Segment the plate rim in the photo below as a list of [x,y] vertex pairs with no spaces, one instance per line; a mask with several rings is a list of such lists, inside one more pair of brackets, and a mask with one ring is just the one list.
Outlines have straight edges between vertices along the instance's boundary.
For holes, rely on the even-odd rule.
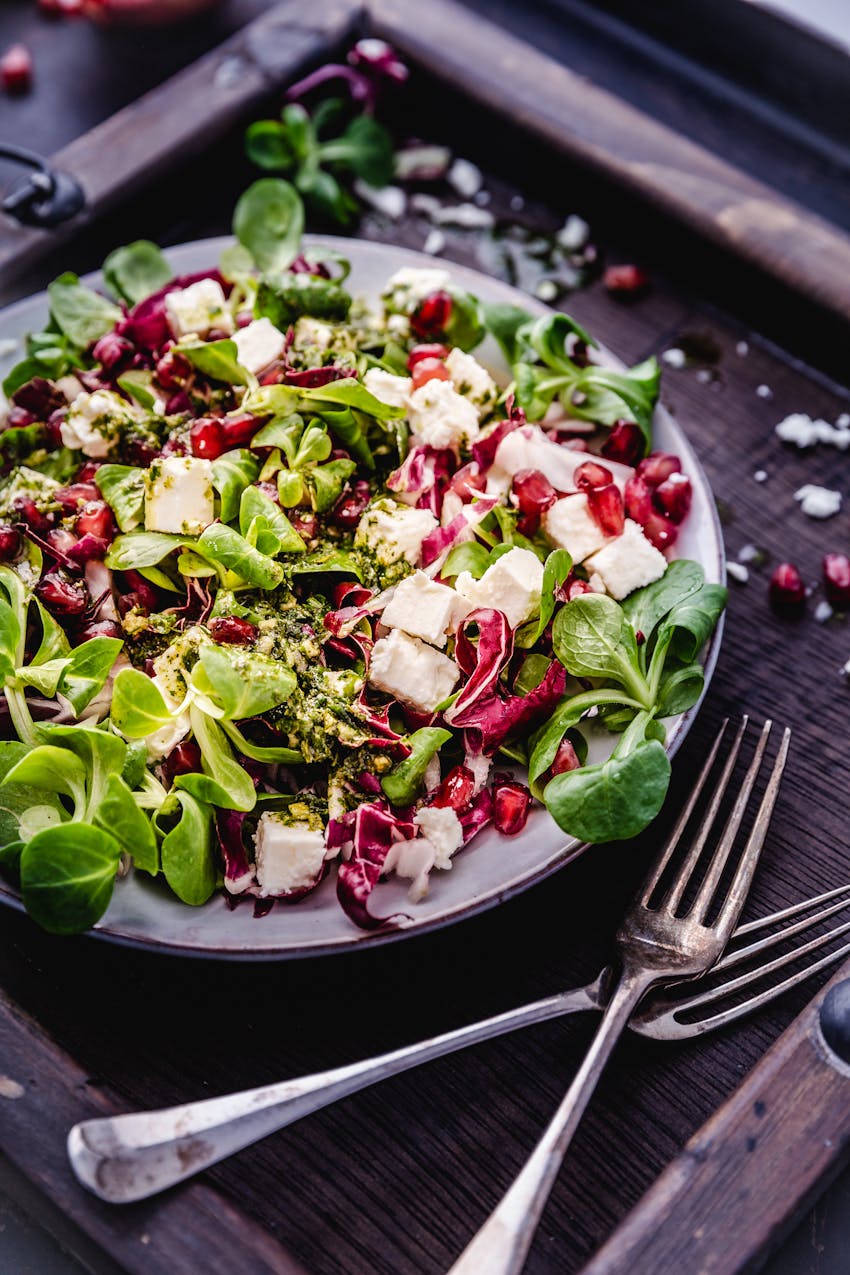
[[[490,910],[545,880],[584,854],[591,845],[568,841],[532,870],[526,869],[485,894],[458,903],[430,917],[385,930],[364,931],[353,926],[351,935],[263,947],[216,947],[142,935],[98,922],[84,936],[151,954],[186,957],[201,960],[265,962],[315,958],[356,952],[428,934]],[[554,313],[553,308],[519,288],[478,269],[400,245],[355,237],[306,234],[301,241],[305,247],[325,248],[345,255],[356,242],[357,252],[380,260],[390,251],[402,266],[446,269],[473,292],[478,280],[485,279],[489,289],[503,294],[506,301],[516,305],[520,298],[526,310],[539,315]],[[726,583],[726,557],[721,524],[711,485],[687,436],[671,412],[659,401],[655,410],[674,430],[683,449],[687,472],[697,476],[708,497],[709,524],[714,536],[715,565],[718,581]],[[724,610],[709,640],[704,663],[705,684],[698,702],[676,719],[666,746],[668,757],[674,758],[704,701],[719,657],[726,617]],[[202,238],[163,248],[164,255],[209,251],[210,259],[216,262],[223,248],[234,241],[231,235]],[[46,300],[46,290],[19,299],[0,311],[0,321],[13,323],[17,315]],[[0,902],[26,915],[21,898],[14,888],[0,879]],[[96,287],[104,283],[101,269],[82,275],[80,281]],[[620,367],[626,366],[616,354],[600,342],[599,350]]]

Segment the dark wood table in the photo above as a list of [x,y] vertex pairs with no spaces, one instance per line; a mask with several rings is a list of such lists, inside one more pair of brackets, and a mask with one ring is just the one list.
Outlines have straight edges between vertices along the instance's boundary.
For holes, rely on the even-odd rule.
[[[27,1098],[2,1109],[12,1143],[32,1142],[48,1202],[28,1193],[23,1206],[75,1244],[90,1269],[194,1270],[175,1212],[175,1196],[116,1212],[87,1199],[73,1185],[60,1155],[63,1135],[72,1119],[111,1108],[164,1105],[354,1060],[562,988],[594,973],[655,840],[656,832],[633,843],[600,847],[567,870],[497,910],[434,935],[347,958],[252,966],[153,958],[85,939],[55,940],[16,915],[5,915],[0,980],[6,998],[23,1006],[1,1070],[24,1080]],[[806,481],[850,491],[845,458],[827,448],[801,455],[780,447],[772,428],[789,411],[833,419],[850,404],[846,392],[765,339],[666,268],[667,237],[568,190],[526,215],[543,223],[574,209],[596,214],[609,260],[640,258],[652,271],[653,289],[637,305],[619,305],[597,284],[572,296],[568,308],[629,362],[675,347],[697,351],[688,368],[666,370],[664,396],[700,455],[720,504],[730,557],[752,543],[766,552],[745,586],[732,584],[726,636],[714,681],[697,724],[675,763],[672,808],[681,799],[719,719],[743,710],[792,725],[796,737],[764,868],[756,881],[750,910],[763,911],[846,880],[846,724],[849,692],[840,669],[850,655],[850,633],[842,617],[822,626],[813,619],[815,596],[799,622],[776,617],[766,605],[769,565],[790,556],[816,584],[823,551],[847,549],[846,514],[821,524],[802,516],[793,494]],[[221,1269],[403,1274],[444,1270],[519,1169],[589,1041],[589,1022],[555,1022],[440,1062],[346,1101],[221,1165],[191,1190],[200,1222],[221,1235]],[[770,1012],[712,1038],[675,1049],[627,1038],[599,1090],[556,1188],[528,1267],[532,1275],[579,1270],[713,1108],[719,1105],[806,1003],[809,989],[791,994]],[[37,55],[37,85],[30,98],[0,101],[0,135],[49,153],[221,39],[265,6],[244,0],[224,4],[208,20],[168,36],[99,31],[83,24],[48,25],[18,0],[0,11],[0,43],[24,37]],[[845,1177],[768,1268],[775,1275],[808,1270],[815,1251],[822,1275],[846,1270],[847,1225],[834,1223],[850,1189]],[[421,246],[422,225],[406,220],[392,229],[398,242]],[[448,254],[475,264],[476,242],[456,237]],[[213,205],[202,228],[225,231],[224,211]],[[493,179],[495,205],[509,206],[510,188]],[[2,1269],[24,1269],[12,1250]],[[98,1237],[114,1258],[98,1255]]]

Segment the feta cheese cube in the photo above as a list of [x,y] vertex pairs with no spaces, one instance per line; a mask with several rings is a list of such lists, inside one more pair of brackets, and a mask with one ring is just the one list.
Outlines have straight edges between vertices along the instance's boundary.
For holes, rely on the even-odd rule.
[[512,548],[493,563],[478,581],[467,572],[463,572],[456,578],[455,589],[475,608],[484,607],[497,609],[506,616],[511,627],[516,628],[539,609],[543,579],[543,565],[534,553],[526,549]]
[[450,807],[425,806],[420,809],[414,817],[414,821],[421,829],[423,834],[430,842],[435,850],[434,866],[446,870],[451,867],[451,857],[463,843],[463,828],[454,810]]
[[239,364],[248,371],[255,374],[264,369],[281,355],[285,347],[285,337],[272,323],[268,318],[264,317],[250,323],[235,332],[233,339],[236,344]]
[[70,405],[66,419],[59,425],[63,445],[69,448],[82,450],[85,455],[98,459],[106,457],[117,439],[122,426],[133,423],[135,419],[133,412],[125,400],[113,391],[99,390],[92,393],[81,392]]
[[387,566],[403,559],[415,567],[421,556],[421,546],[425,537],[439,525],[435,516],[428,510],[407,507],[389,499],[385,499],[377,502],[366,510],[358,526],[354,541],[356,547],[371,548],[380,564]]
[[667,568],[667,562],[663,554],[646,538],[641,527],[631,519],[626,519],[623,534],[609,540],[607,544],[590,558],[586,564],[589,570],[600,576],[608,593],[616,600],[621,600],[638,588],[645,586],[661,578]]
[[145,530],[194,536],[198,535],[215,519],[211,461],[191,457],[170,456],[156,460],[145,474]]
[[260,817],[254,839],[256,858],[256,868],[260,897],[275,897],[310,888],[316,881],[322,870],[325,857],[324,831],[305,822],[289,823],[285,811],[264,811]]
[[372,649],[368,678],[371,685],[392,695],[400,702],[421,712],[430,713],[451,694],[459,676],[458,666],[451,659],[414,637],[410,637],[399,629],[393,629],[388,637],[379,639]]
[[388,309],[410,313],[420,301],[433,292],[447,289],[452,281],[447,270],[436,268],[428,269],[405,267],[395,272],[388,281],[381,295]]
[[309,317],[301,317],[296,322],[293,333],[293,349],[302,350],[310,348],[323,352],[328,349],[333,339],[334,333],[333,328],[328,324]]
[[458,392],[474,403],[482,415],[488,411],[495,401],[498,392],[496,384],[485,367],[472,356],[455,346],[449,353],[444,363],[450,374],[452,383]]
[[186,288],[168,293],[165,298],[166,316],[173,335],[178,338],[191,334],[204,336],[214,329],[219,329],[229,334],[233,332],[233,320],[221,284],[215,279],[208,278],[199,280]]
[[458,447],[460,443],[469,444],[479,433],[478,411],[471,401],[458,393],[451,382],[436,379],[427,382],[411,393],[408,400],[408,419],[412,430],[419,442],[438,448]]
[[396,586],[393,596],[381,614],[381,621],[386,627],[400,629],[437,647],[445,647],[448,633],[469,609],[464,600],[449,586],[433,582],[421,571],[416,571],[413,575],[406,577]]
[[584,492],[558,499],[544,514],[542,521],[544,533],[552,544],[569,552],[575,563],[581,563],[590,555],[603,547],[607,538],[589,511],[588,498]]
[[394,407],[404,407],[412,389],[412,379],[408,377],[398,376],[377,367],[368,369],[363,378],[363,382],[368,391],[381,402]]

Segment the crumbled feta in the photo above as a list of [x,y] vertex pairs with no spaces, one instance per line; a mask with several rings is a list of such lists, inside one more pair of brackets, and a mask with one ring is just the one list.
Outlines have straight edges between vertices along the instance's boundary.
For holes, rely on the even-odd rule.
[[804,413],[791,413],[775,426],[775,434],[784,442],[792,444],[801,449],[820,443],[834,446],[840,450],[846,450],[850,445],[850,429],[840,424],[840,417],[834,426],[822,419],[815,419]]
[[355,194],[365,203],[392,220],[397,220],[403,216],[406,208],[407,198],[405,193],[400,187],[393,185],[376,187],[358,178],[354,183]]
[[221,285],[216,279],[206,278],[197,281],[186,288],[168,293],[165,298],[166,316],[173,335],[178,338],[191,334],[205,336],[213,329],[218,329],[229,334],[233,332],[233,320]]
[[738,561],[742,563],[756,563],[760,560],[764,559],[764,552],[755,545],[748,543],[741,547],[737,555]]
[[826,600],[821,600],[817,605],[814,612],[814,618],[817,623],[825,623],[832,618],[834,611],[831,605]]
[[408,894],[410,902],[420,902],[428,894],[429,878],[430,872],[435,865],[436,851],[431,842],[424,836],[410,839],[396,841],[391,845],[384,861],[383,869],[384,873],[395,872],[397,876],[412,881]]
[[755,482],[762,483],[766,482],[769,476],[767,472],[763,469],[759,469],[753,473],[753,478]]
[[556,242],[565,252],[574,252],[583,247],[590,235],[590,228],[587,222],[576,214],[571,214],[567,218],[563,226],[556,235]]
[[71,374],[67,374],[58,378],[53,382],[55,388],[63,394],[69,403],[73,403],[76,398],[84,392],[84,387],[81,381],[75,376]]
[[384,498],[367,509],[361,519],[356,532],[354,542],[357,547],[373,549],[379,563],[386,566],[404,559],[414,567],[420,559],[422,542],[439,524],[437,518],[428,510],[408,507]]
[[478,581],[468,572],[463,572],[456,578],[455,590],[474,607],[495,608],[506,616],[511,627],[515,628],[529,618],[539,609],[543,578],[543,565],[533,552],[521,548],[512,548],[489,566]]
[[261,898],[284,895],[311,887],[321,872],[325,857],[324,832],[305,823],[288,823],[286,812],[264,811],[260,817],[254,839],[257,877]]
[[414,391],[408,398],[408,418],[412,431],[421,442],[436,448],[456,447],[461,443],[467,444],[478,436],[479,430],[478,412],[474,404],[457,392],[452,382],[434,379],[427,382]]
[[518,194],[511,197],[510,202],[510,208],[514,211],[521,211],[525,205],[525,201],[523,196]]
[[[575,491],[575,470],[588,459],[587,454],[572,450],[555,442],[537,425],[525,425],[506,435],[497,448],[493,465],[487,475],[488,492],[505,491],[510,484],[510,478],[523,469],[537,469],[544,473],[555,488],[561,491]],[[604,462],[619,490],[624,491],[625,484],[635,473],[631,467],[606,458]],[[571,420],[570,429],[575,424]]]
[[170,456],[156,460],[145,474],[145,530],[164,532],[196,536],[215,519],[211,461],[192,457]]
[[429,255],[439,255],[445,247],[446,243],[446,237],[444,233],[438,229],[434,228],[429,231],[422,246],[422,251]]
[[368,678],[371,685],[388,693],[401,702],[421,712],[431,713],[451,694],[459,676],[458,666],[450,658],[414,637],[410,637],[399,629],[393,629],[388,637],[379,639],[372,649]]
[[773,397],[773,391],[767,384],[760,384],[756,389],[756,396],[765,400],[771,400]]
[[148,761],[153,762],[166,758],[189,732],[191,728],[189,711],[177,712],[182,702],[170,693],[167,682],[157,675],[152,678],[153,683],[161,693],[167,707],[175,716],[168,722],[145,738]]
[[552,544],[569,552],[574,563],[579,563],[604,546],[607,538],[589,511],[588,496],[584,493],[576,493],[556,501],[543,515],[542,524],[545,535]]
[[84,392],[78,394],[69,408],[66,420],[61,423],[60,430],[63,445],[69,448],[82,450],[85,455],[98,459],[105,458],[116,441],[121,427],[133,422],[135,418],[128,404],[114,391],[98,390],[92,393]]
[[387,627],[400,629],[437,647],[445,647],[448,633],[470,609],[451,587],[433,581],[420,570],[398,582],[390,601],[381,613],[381,622]]
[[255,374],[267,367],[283,353],[286,341],[284,336],[266,316],[252,322],[237,330],[233,338],[237,351],[238,361],[243,368]]
[[436,181],[445,174],[451,162],[451,153],[448,148],[440,145],[429,145],[411,144],[397,151],[395,157],[395,177],[402,181]]
[[[0,517],[9,518],[13,521],[18,521],[20,515],[16,513],[16,502],[23,498],[33,500],[37,508],[43,511],[51,507],[54,498],[54,494],[60,485],[56,480],[25,465],[19,465],[0,481]],[[19,564],[18,571],[20,572],[23,564]],[[33,583],[38,580],[37,574]]]
[[411,392],[413,383],[410,377],[395,375],[380,368],[374,367],[367,370],[363,378],[363,383],[368,391],[381,402],[394,407],[404,407]]
[[452,856],[463,843],[463,828],[454,810],[450,807],[425,806],[420,809],[414,817],[414,821],[420,828],[424,836],[430,841],[436,852],[433,866],[446,870],[450,869]]
[[666,350],[662,353],[662,361],[672,368],[680,369],[685,367],[687,360],[685,352],[679,348],[674,347]]
[[448,289],[452,279],[447,271],[439,268],[425,268],[403,267],[394,273],[386,284],[382,295],[389,309],[411,312],[421,300],[433,292]]
[[16,351],[20,343],[17,339],[11,338],[4,338],[0,340],[0,359],[5,358]]
[[587,567],[601,576],[607,591],[614,599],[621,600],[636,589],[652,583],[663,575],[667,566],[666,558],[645,536],[641,527],[630,519],[626,519],[623,533],[610,541],[589,560]]
[[465,199],[470,199],[480,190],[483,183],[483,177],[480,169],[472,162],[462,158],[456,158],[446,174],[447,180],[458,195]]
[[736,345],[736,352],[739,357],[746,357],[749,352],[749,346],[747,342],[743,340],[739,340]]
[[481,189],[474,195],[474,203],[479,206],[482,207],[488,206],[491,202],[491,193],[485,189]]
[[742,584],[748,583],[749,578],[749,571],[747,567],[741,563],[735,562],[727,562],[727,571],[731,578]]
[[445,361],[445,365],[450,374],[451,381],[457,391],[474,403],[482,414],[489,410],[498,395],[497,387],[488,370],[472,356],[455,346],[450,351]]
[[538,282],[535,288],[535,295],[542,301],[548,303],[554,300],[557,296],[559,288],[556,282],[552,279],[544,278]]
[[813,484],[806,484],[795,492],[794,499],[800,502],[802,512],[809,517],[817,519],[827,519],[840,511],[842,500],[841,493]]
[[301,317],[296,322],[293,332],[293,348],[297,350],[312,348],[323,352],[328,349],[333,339],[334,333],[333,328],[328,324],[309,317]]
[[440,200],[435,196],[422,192],[414,192],[410,199],[410,206],[413,211],[429,216],[440,207]]
[[453,225],[465,229],[491,229],[495,223],[495,216],[488,210],[468,201],[460,204],[443,206],[432,213],[432,219],[438,225]]

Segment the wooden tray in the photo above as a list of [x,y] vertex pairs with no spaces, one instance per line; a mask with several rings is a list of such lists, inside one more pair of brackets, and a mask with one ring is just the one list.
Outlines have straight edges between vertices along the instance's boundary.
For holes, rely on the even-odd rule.
[[[16,915],[3,916],[7,938],[0,957],[4,1119],[0,1123],[0,1148],[112,1262],[131,1272],[260,1271],[403,1275],[445,1270],[519,1169],[575,1067],[592,1029],[586,1020],[553,1023],[439,1062],[319,1113],[157,1202],[112,1210],[78,1190],[64,1161],[64,1133],[74,1120],[118,1108],[159,1106],[353,1060],[581,981],[596,970],[655,838],[637,842],[601,848],[519,900],[440,934],[350,958],[254,968],[149,957],[89,940],[53,940]],[[774,561],[790,556],[815,583],[823,551],[847,548],[841,524],[805,520],[792,495],[805,481],[840,486],[835,451],[796,454],[780,447],[772,428],[789,410],[834,419],[849,401],[825,376],[846,348],[850,241],[830,226],[517,41],[444,0],[417,12],[389,0],[280,5],[225,46],[69,147],[56,160],[85,180],[91,215],[66,244],[6,225],[0,231],[0,262],[9,291],[14,269],[27,267],[30,291],[54,263],[83,270],[143,227],[170,239],[226,229],[226,211],[246,179],[234,127],[280,94],[281,85],[363,32],[395,43],[416,68],[401,122],[411,134],[446,137],[487,168],[496,212],[508,215],[512,194],[523,191],[527,224],[554,227],[571,211],[588,216],[609,260],[639,260],[653,270],[654,289],[634,306],[618,305],[597,285],[570,297],[568,308],[629,361],[683,345],[703,353],[690,368],[666,371],[664,396],[698,450],[723,509],[730,556],[755,543]],[[674,809],[722,715],[746,710],[793,726],[792,762],[750,907],[754,915],[840,883],[847,877],[844,765],[847,693],[840,671],[850,652],[846,625],[784,621],[768,611],[765,565],[732,592],[723,651],[708,700],[674,768]],[[530,1273],[576,1272],[590,1259],[683,1145],[722,1104],[804,1006],[811,988],[722,1035],[676,1048],[628,1038],[617,1053],[556,1186],[528,1265]],[[793,1203],[847,1156],[839,1139],[773,1208],[771,1227],[749,1230],[743,1207],[731,1246],[718,1214],[703,1219],[715,1271],[733,1271],[790,1223]],[[234,165],[211,197],[193,187],[211,143]],[[369,231],[419,248],[426,227],[409,219]],[[450,255],[475,265],[475,239],[451,236]],[[631,1272],[655,1275],[659,1267],[632,1245]],[[642,1223],[646,1235],[661,1214],[656,1209]]]

